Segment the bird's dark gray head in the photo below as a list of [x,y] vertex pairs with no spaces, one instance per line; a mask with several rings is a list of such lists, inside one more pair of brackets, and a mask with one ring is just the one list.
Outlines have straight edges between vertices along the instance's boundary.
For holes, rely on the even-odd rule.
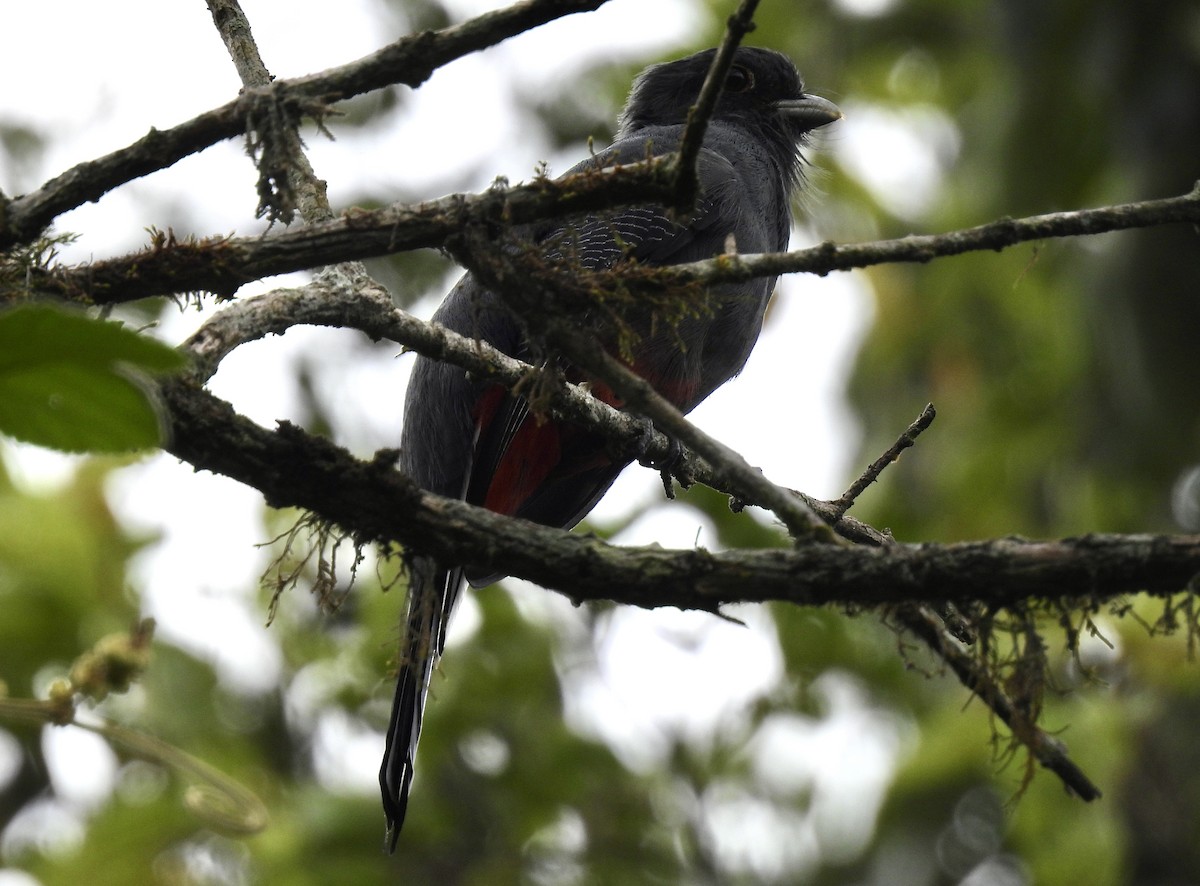
[[[788,166],[793,166],[801,146],[811,131],[839,119],[841,114],[837,107],[826,99],[805,93],[803,82],[795,66],[788,57],[776,51],[753,47],[739,47],[736,52],[712,119],[743,127],[766,142],[777,156],[789,158]],[[618,138],[627,137],[646,127],[684,125],[691,107],[696,101],[717,50],[709,49],[678,60],[651,66],[637,77],[619,122]]]

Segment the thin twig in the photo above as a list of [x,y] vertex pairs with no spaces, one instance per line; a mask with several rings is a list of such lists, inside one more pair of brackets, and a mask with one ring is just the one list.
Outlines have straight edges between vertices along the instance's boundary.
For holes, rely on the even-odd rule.
[[[262,138],[278,138],[278,163],[284,166],[287,193],[282,202],[280,217],[286,224],[290,222],[290,206],[295,205],[304,221],[310,223],[330,220],[334,216],[329,205],[325,183],[316,175],[303,149],[302,141],[296,125],[287,125],[279,132],[260,134]],[[262,58],[252,33],[249,21],[237,0],[206,0],[215,25],[227,49],[243,84],[247,89],[266,88],[274,81]],[[268,152],[264,146],[263,151],[264,158]]]
[[722,92],[735,52],[743,37],[754,29],[753,16],[759,0],[742,0],[737,10],[728,18],[724,36],[714,56],[695,104],[689,109],[686,126],[678,149],[676,191],[673,206],[680,211],[691,212],[699,193],[698,159],[707,127]]
[[1101,798],[1101,791],[1069,757],[1063,743],[1047,733],[1024,716],[987,672],[972,657],[957,646],[944,632],[938,617],[916,606],[906,606],[897,613],[901,623],[920,638],[948,665],[965,687],[978,696],[1011,731],[1015,738],[1045,767],[1055,773],[1074,794],[1088,802]]
[[[926,644],[933,654],[945,663],[967,689],[979,697],[990,710],[1010,729],[1011,733],[1041,764],[1055,773],[1069,789],[1086,801],[1100,798],[1100,791],[1068,756],[1065,746],[1037,726],[1036,722],[1023,714],[983,665],[956,644],[975,642],[975,627],[962,617],[951,600],[941,600],[936,603],[939,615],[926,607],[909,603],[896,608],[893,613],[899,623]],[[875,460],[837,501],[814,503],[813,508],[841,534],[846,535],[845,513],[858,497],[903,450],[912,446],[916,438],[933,423],[936,413],[929,403],[920,415],[885,453]],[[895,550],[901,547],[890,535],[876,534],[871,527],[856,523],[853,530],[863,543]]]
[[876,481],[883,470],[896,461],[904,450],[913,446],[917,437],[932,424],[937,413],[932,404],[927,404],[919,416],[882,455],[869,465],[840,498],[833,503],[833,509],[839,519],[850,509],[856,500],[870,485]]
[[252,34],[249,21],[237,0],[205,0],[215,25],[228,51],[243,85],[248,88],[269,86],[274,79],[265,65]]

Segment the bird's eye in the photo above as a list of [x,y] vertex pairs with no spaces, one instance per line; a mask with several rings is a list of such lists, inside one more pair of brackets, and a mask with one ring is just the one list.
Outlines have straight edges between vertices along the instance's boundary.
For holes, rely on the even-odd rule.
[[736,93],[747,92],[753,88],[755,83],[753,74],[746,68],[739,65],[734,65],[730,70],[727,76],[724,88],[725,92]]

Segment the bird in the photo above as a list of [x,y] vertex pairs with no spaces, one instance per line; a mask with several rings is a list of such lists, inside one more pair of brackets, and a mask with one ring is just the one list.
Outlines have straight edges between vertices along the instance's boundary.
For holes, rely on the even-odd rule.
[[[791,226],[791,199],[804,183],[802,150],[813,131],[842,117],[835,103],[807,92],[796,67],[786,55],[766,48],[740,47],[735,51],[703,140],[698,161],[699,195],[692,213],[678,217],[662,206],[640,205],[529,226],[518,235],[553,261],[569,261],[582,270],[605,270],[630,262],[656,266],[684,263],[725,254],[785,251]],[[590,511],[632,459],[614,456],[605,439],[581,427],[536,416],[525,400],[500,385],[471,377],[461,368],[420,355],[415,362],[406,395],[397,467],[424,490],[548,526],[572,528]],[[620,357],[683,412],[688,412],[743,368],[759,335],[776,277],[712,286],[706,294],[708,307],[669,325],[642,316],[626,318],[642,335]],[[379,780],[386,820],[385,849],[393,852],[406,812],[431,674],[443,651],[448,622],[465,583],[480,587],[501,577],[413,553],[408,559],[408,606],[400,640],[398,676]],[[566,172],[565,176],[676,152],[716,51],[710,49],[673,61],[652,65],[635,78],[612,144]],[[503,301],[468,273],[457,283],[434,314],[433,321],[523,360],[537,357],[537,349]],[[591,391],[619,408],[620,402],[600,384]]]

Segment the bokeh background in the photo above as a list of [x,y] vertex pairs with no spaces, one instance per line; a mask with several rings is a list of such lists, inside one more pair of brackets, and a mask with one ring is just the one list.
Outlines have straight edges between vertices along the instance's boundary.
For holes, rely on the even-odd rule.
[[[1139,619],[1102,616],[1075,659],[1047,624],[1055,681],[1044,716],[1106,796],[1085,806],[1040,772],[1023,793],[1025,759],[1007,754],[983,706],[873,615],[780,606],[731,607],[741,625],[699,613],[582,606],[518,581],[473,594],[459,616],[430,704],[410,813],[396,856],[385,856],[375,779],[392,691],[388,671],[403,600],[392,565],[367,558],[349,587],[351,551],[342,550],[337,611],[323,613],[302,590],[287,592],[269,629],[264,575],[296,513],[267,511],[257,493],[165,458],[74,459],[0,440],[0,677],[12,697],[42,696],[81,651],[144,614],[160,623],[153,664],[141,684],[99,711],[207,760],[261,795],[271,826],[252,838],[223,834],[180,802],[186,782],[154,764],[128,760],[82,730],[0,724],[0,883],[446,883],[1183,884],[1200,882],[1200,674],[1185,636],[1151,636]],[[750,367],[695,416],[780,483],[832,497],[931,400],[940,412],[934,427],[862,500],[855,513],[907,541],[1117,531],[1200,531],[1200,238],[1180,225],[783,283]],[[952,3],[944,0],[763,1],[750,42],[788,52],[812,89],[847,112],[816,147],[792,245],[934,232],[1020,215],[1186,193],[1200,174],[1200,11],[1194,0]],[[401,87],[345,104],[332,141],[306,130],[312,160],[337,209],[427,198],[530,177],[541,160],[560,172],[609,137],[631,79],[646,64],[715,44],[729,0],[614,0],[598,14],[567,19],[446,67],[415,93]],[[204,6],[133,0],[120,6],[48,0],[1,8],[0,190],[19,195],[70,166],[230,100],[240,87]],[[397,442],[407,361],[395,347],[345,331],[300,329],[238,350],[215,377],[212,389],[265,426],[286,417],[366,455]],[[148,225],[183,233],[255,233],[253,170],[239,143],[224,143],[60,218],[57,230],[79,233],[64,260],[98,259],[143,245]],[[276,76],[297,76],[351,60],[415,29],[441,26],[501,4],[484,0],[244,0],[265,61]],[[620,541],[720,547],[780,544],[780,533],[758,514],[731,515],[723,498],[701,488],[665,504],[655,475],[629,471],[588,524]],[[458,273],[443,256],[422,252],[370,264],[401,303],[426,317]],[[209,314],[158,302],[130,306],[122,315],[177,343]],[[1131,613],[1152,624],[1161,609],[1132,598]]]

